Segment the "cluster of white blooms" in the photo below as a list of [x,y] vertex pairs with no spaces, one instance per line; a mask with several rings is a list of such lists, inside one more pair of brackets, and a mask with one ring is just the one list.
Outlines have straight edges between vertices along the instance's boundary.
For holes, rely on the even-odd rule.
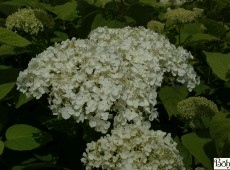
[[170,72],[176,79],[180,83],[186,84],[190,91],[199,83],[199,79],[196,74],[192,66],[187,63],[187,60],[192,59],[192,55],[181,47],[176,47],[172,44],[163,36],[143,27],[135,28],[128,27],[120,29],[114,29],[105,27],[101,27],[91,32],[88,39],[76,39],[68,40],[47,49],[31,60],[27,69],[20,73],[17,82],[18,89],[22,92],[35,97],[38,99],[45,93],[49,94],[49,99],[50,107],[55,115],[61,115],[65,120],[72,116],[79,122],[89,119],[89,125],[97,131],[106,133],[110,125],[110,119],[114,119],[114,127],[130,123],[139,123],[143,120],[147,119],[152,120],[156,118],[158,114],[155,107],[157,95],[156,89],[161,86],[165,73]]
[[52,28],[54,24],[54,22],[51,16],[45,11],[41,9],[23,8],[24,9],[20,9],[16,12],[6,18],[6,27],[11,30],[16,31],[20,31],[32,34],[36,34],[41,31],[44,31],[44,28]]
[[166,134],[165,132],[159,130],[155,131],[153,130],[149,130],[150,124],[138,125],[140,126],[132,125],[127,125],[123,127],[116,128],[111,131],[111,135],[108,134],[95,142],[88,143],[86,150],[83,154],[83,158],[81,160],[86,166],[86,170],[91,170],[95,168],[99,168],[107,170],[115,170],[113,169],[125,170],[185,170],[183,163],[182,158],[179,154],[179,152],[176,148],[176,144],[171,137],[170,134]]
[[196,19],[202,15],[203,11],[204,10],[197,8],[192,9],[194,10],[187,10],[183,8],[178,8],[176,9],[168,9],[166,13],[165,14],[165,18],[168,19],[183,23],[195,21]]

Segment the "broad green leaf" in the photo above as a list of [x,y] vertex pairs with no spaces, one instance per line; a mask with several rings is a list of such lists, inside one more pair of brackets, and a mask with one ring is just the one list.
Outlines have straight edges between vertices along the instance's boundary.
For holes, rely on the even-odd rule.
[[229,42],[230,40],[230,32],[226,33],[226,38]]
[[188,24],[184,24],[182,28],[181,27],[180,32],[186,34],[191,34],[189,35],[193,34],[202,33],[203,31],[203,30],[200,24],[196,23],[186,23]]
[[35,127],[29,126],[31,125],[21,124],[17,124],[8,128],[6,132],[6,137],[5,146],[10,149],[13,150],[20,151],[31,150],[39,147],[44,144],[45,144],[51,140],[51,139],[50,135],[45,132],[42,131]]
[[12,68],[12,67],[4,65],[0,65],[0,70],[4,69],[8,69]]
[[1,27],[0,28],[0,43],[4,43],[10,45],[20,47],[24,47],[29,45],[30,44],[32,43],[26,39],[22,37],[16,33],[5,28]]
[[192,164],[192,156],[190,152],[188,150],[181,142],[179,137],[177,135],[174,139],[174,140],[177,144],[176,148],[179,150],[180,154],[183,158],[183,161],[186,169],[190,169],[190,168]]
[[14,68],[11,68],[7,69],[0,69],[0,78],[1,76],[0,80],[0,84],[10,83],[15,82],[17,78],[19,73],[19,69]]
[[183,86],[173,86],[175,87],[163,86],[165,87],[161,87],[159,93],[160,100],[161,100],[164,106],[168,113],[169,118],[171,118],[172,115],[176,115],[177,113],[177,106],[178,102],[186,98],[188,94],[188,90]]
[[215,41],[220,40],[220,39],[212,35],[203,33],[196,33],[198,34],[193,34],[189,42],[196,42],[211,41]]
[[126,23],[125,22],[121,22],[117,20],[106,20],[103,16],[102,14],[97,14],[95,17],[93,22],[91,26],[91,30],[98,28],[96,27],[101,27],[106,26],[110,28],[121,28],[126,26]]
[[203,138],[199,137],[196,133],[193,132],[182,136],[182,141],[183,145],[187,148],[192,155],[206,167],[210,170],[212,169],[212,164],[206,152],[205,147],[208,143],[212,141],[212,139],[208,138]]
[[223,36],[226,32],[226,30],[223,25],[219,23],[216,21],[209,19],[204,19],[200,22],[202,22],[208,30],[209,33],[215,36],[219,37]]
[[229,69],[230,65],[230,54],[215,53],[211,52],[204,52],[205,56],[206,54],[206,59],[213,72],[221,79],[226,81],[227,79],[226,80],[226,75]]
[[48,10],[53,13],[56,14],[59,19],[64,20],[71,20],[69,21],[76,19],[78,17],[78,13],[76,9],[77,7],[77,2],[75,1],[70,1],[72,2],[68,2],[62,5],[59,5],[52,7],[47,8],[47,10]]
[[15,86],[15,82],[11,82],[13,83],[8,83],[0,85],[0,100],[4,98],[14,87]]
[[21,169],[12,169],[15,170],[42,170],[47,169],[45,170],[49,169],[47,170],[52,169],[50,170],[57,169],[61,169],[59,170],[64,169],[66,169],[57,165],[52,165],[54,164],[46,162],[44,163],[34,163],[27,165],[26,165],[20,168],[23,168]]
[[19,108],[19,107],[33,99],[33,97],[29,97],[29,98],[24,94],[20,93],[18,100],[15,106],[15,108]]
[[48,154],[44,155],[34,154],[35,157],[39,160],[45,162],[49,162],[53,160],[54,158],[55,157],[51,154]]
[[4,142],[0,140],[0,156],[3,152],[4,148]]
[[213,139],[214,139],[217,150],[219,157],[230,157],[230,114],[228,113],[220,113],[218,114],[217,114],[212,118],[210,126],[210,134],[212,138]]
[[7,45],[1,45],[0,48],[0,56],[5,55],[10,55],[15,54],[15,48],[13,46]]

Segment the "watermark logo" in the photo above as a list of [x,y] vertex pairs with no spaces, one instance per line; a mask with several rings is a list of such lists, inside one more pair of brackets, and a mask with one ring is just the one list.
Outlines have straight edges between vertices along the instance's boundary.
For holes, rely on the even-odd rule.
[[230,170],[230,158],[214,158],[214,170]]

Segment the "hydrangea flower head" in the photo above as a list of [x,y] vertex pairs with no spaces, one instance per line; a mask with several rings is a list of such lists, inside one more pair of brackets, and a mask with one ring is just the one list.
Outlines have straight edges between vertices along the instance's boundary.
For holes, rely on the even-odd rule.
[[44,31],[44,28],[52,28],[54,23],[52,17],[45,11],[41,9],[23,8],[24,9],[20,9],[16,12],[6,18],[6,26],[9,30],[27,32],[25,33],[34,34],[38,34],[38,32],[40,32]]
[[153,30],[157,32],[162,32],[164,29],[165,24],[164,24],[160,22],[155,20],[152,20],[147,23],[147,28]]
[[199,83],[199,79],[192,66],[187,63],[188,59],[192,59],[192,55],[181,47],[175,47],[163,36],[143,27],[135,28],[128,27],[120,29],[114,29],[105,27],[101,27],[92,31],[87,39],[75,39],[67,40],[48,48],[30,61],[27,69],[20,73],[17,82],[18,89],[22,92],[35,97],[38,99],[45,93],[49,95],[49,103],[54,115],[59,115],[66,119],[73,115],[77,122],[81,122],[88,120],[90,126],[101,132],[106,133],[110,125],[110,119],[114,119],[114,127],[130,123],[139,123],[143,120],[147,119],[152,120],[158,116],[155,106],[157,102],[157,88],[161,86],[165,73],[171,73],[179,83],[186,84],[188,89],[191,90]]
[[195,21],[197,18],[201,16],[201,11],[196,9],[194,10],[187,10],[183,8],[178,8],[174,9],[168,9],[166,13],[165,14],[165,18],[168,19],[178,22],[183,23]]
[[87,170],[91,170],[95,168],[99,168],[107,170],[112,170],[116,169],[123,170],[141,170],[185,170],[183,163],[182,158],[176,148],[176,144],[171,137],[170,134],[166,134],[165,132],[158,130],[159,131],[149,130],[149,125],[127,125],[124,127],[116,128],[112,130],[111,135],[107,135],[101,138],[95,142],[88,143],[86,150],[83,154],[83,158],[81,160],[85,165]]
[[177,106],[178,112],[178,116],[183,119],[187,124],[188,122],[189,127],[193,129],[199,129],[203,127],[202,122],[202,118],[203,116],[211,118],[212,117],[217,113],[219,112],[217,107],[215,103],[209,100],[204,97],[190,97],[186,99],[179,102]]

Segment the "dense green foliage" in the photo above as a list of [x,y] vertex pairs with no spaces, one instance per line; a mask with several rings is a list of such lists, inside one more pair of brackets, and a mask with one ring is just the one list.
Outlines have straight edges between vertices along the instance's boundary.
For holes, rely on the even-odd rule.
[[[186,168],[191,169],[202,167],[211,170],[214,157],[230,157],[230,99],[228,95],[230,90],[230,0],[216,0],[190,1],[180,6],[186,9],[200,8],[204,10],[203,14],[196,21],[185,23],[181,23],[163,18],[168,6],[159,5],[156,0],[117,0],[113,1],[99,0],[18,0],[0,1],[0,170],[58,169],[67,170],[85,169],[80,160],[88,142],[97,140],[102,134],[96,132],[85,123],[77,123],[72,119],[64,120],[52,115],[45,95],[39,100],[28,98],[17,90],[15,83],[20,71],[26,69],[29,61],[48,47],[56,43],[73,37],[85,39],[91,30],[101,26],[106,26],[114,28],[141,26],[147,27],[148,21],[157,20],[165,24],[165,29],[161,32],[174,44],[189,50],[194,57],[192,63],[202,82],[192,92],[188,92],[186,88],[178,84],[171,83],[169,75],[158,92],[158,102],[157,107],[160,114],[158,120],[152,121],[152,128],[169,132],[178,144],[178,148],[184,160]],[[24,7],[39,8],[49,13],[54,19],[54,25],[52,29],[48,29],[35,35],[31,35],[22,31],[12,32],[5,27],[5,19],[20,8]],[[219,112],[208,118],[201,118],[204,128],[200,129],[193,129],[189,127],[178,116],[177,103],[187,98],[196,96],[202,96],[212,101],[217,105]]]

